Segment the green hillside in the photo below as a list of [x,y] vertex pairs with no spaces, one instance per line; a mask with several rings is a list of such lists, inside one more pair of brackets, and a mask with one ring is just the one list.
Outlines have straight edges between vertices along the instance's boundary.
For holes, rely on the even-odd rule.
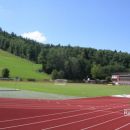
[[0,75],[1,77],[1,72],[3,68],[8,68],[10,71],[10,77],[17,77],[17,76],[23,79],[34,78],[38,80],[47,79],[49,79],[49,75],[41,73],[40,74],[37,70],[41,68],[41,65],[39,64],[35,64],[29,61],[16,56],[4,51],[0,50]]

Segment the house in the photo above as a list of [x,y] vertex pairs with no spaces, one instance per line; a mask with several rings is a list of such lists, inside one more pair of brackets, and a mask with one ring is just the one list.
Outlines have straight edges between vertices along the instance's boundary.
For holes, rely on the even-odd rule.
[[112,83],[115,84],[119,84],[130,85],[130,73],[114,73],[116,74],[112,74],[112,78],[110,79],[112,79]]

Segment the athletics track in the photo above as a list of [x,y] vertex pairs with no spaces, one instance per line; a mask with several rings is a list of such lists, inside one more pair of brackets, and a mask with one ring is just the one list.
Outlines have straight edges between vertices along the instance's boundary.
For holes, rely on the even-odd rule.
[[106,97],[100,97],[96,98],[83,98],[79,99],[59,100],[49,100],[27,99],[16,99],[0,98],[0,130],[130,130],[130,116],[124,116],[124,109],[126,109],[130,108],[130,99],[128,98]]

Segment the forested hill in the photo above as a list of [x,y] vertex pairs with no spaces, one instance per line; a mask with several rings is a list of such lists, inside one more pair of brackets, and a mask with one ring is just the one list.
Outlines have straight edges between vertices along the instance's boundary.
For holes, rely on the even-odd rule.
[[130,67],[130,54],[126,53],[108,50],[99,50],[91,48],[72,47],[68,45],[69,46],[62,46],[58,45],[56,46],[48,44],[42,44],[32,40],[22,38],[21,36],[17,36],[16,34],[12,33],[10,34],[0,29],[0,48],[13,54],[32,61],[37,63],[41,63],[42,65],[41,71],[43,71],[49,74],[53,73],[52,74],[52,78],[63,78],[75,80],[81,80],[88,77],[95,79],[103,79],[107,78],[108,79],[111,75],[112,73],[119,72],[128,72]]

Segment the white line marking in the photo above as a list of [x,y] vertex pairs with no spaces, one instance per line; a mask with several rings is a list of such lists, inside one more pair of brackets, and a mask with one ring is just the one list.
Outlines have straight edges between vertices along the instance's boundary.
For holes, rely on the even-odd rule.
[[[45,128],[41,130],[49,130],[49,129],[58,128],[58,127],[66,126],[66,125],[71,125],[71,124],[79,123],[79,122],[87,121],[87,120],[91,120],[91,119],[98,118],[98,117],[106,116],[106,115],[109,115],[113,113],[116,113],[116,112],[111,112],[111,113],[104,114],[99,116],[91,117],[91,118],[83,119],[84,120],[74,121],[74,122],[66,123],[67,124],[57,125],[58,126],[48,127],[48,128]],[[118,111],[117,111],[118,112]]]
[[98,124],[92,125],[92,126],[81,129],[82,130],[86,130],[100,125],[110,122],[114,120],[120,119],[121,118],[125,116],[122,116],[108,120],[104,122],[102,122]]
[[64,112],[56,113],[49,114],[45,115],[35,116],[20,118],[12,119],[0,121],[1,122],[9,122],[18,120],[31,119],[39,117],[44,117],[54,115],[58,115],[68,113],[73,113],[74,112],[86,110],[87,109],[83,109],[81,110],[76,110]]
[[[42,108],[40,109],[45,108],[53,107],[52,106],[52,104],[47,104],[47,106],[37,105],[38,106],[34,105],[26,104],[28,105],[23,104],[8,104],[4,105],[6,104],[2,105],[0,102],[0,107],[13,107],[18,108],[23,106],[24,105],[26,109],[27,108],[32,108],[30,109],[35,108],[40,108],[38,109]],[[113,108],[114,105],[117,106],[117,104],[110,104],[106,106],[96,106],[94,105],[95,108],[100,108],[107,107],[110,106],[108,107],[112,106]],[[89,106],[87,105],[88,106],[84,105],[82,106],[87,107],[92,107],[93,105],[90,106],[89,104]],[[64,106],[55,106],[56,109],[58,107],[59,108]],[[67,107],[67,105],[63,104],[60,104],[65,106],[63,107]],[[75,106],[76,105],[78,104],[73,105],[72,103],[71,106],[71,107]],[[80,103],[80,105],[81,105],[81,104]],[[126,105],[127,105],[127,104],[126,103]]]
[[[58,120],[63,119],[74,117],[84,115],[86,114],[87,115],[91,113],[94,113],[92,112],[87,113],[89,112],[85,113],[69,116],[57,118],[55,118],[48,120],[36,122],[24,124],[13,126],[6,127],[0,128],[0,130],[3,129],[8,129],[6,128],[10,129],[8,128],[13,128],[17,127],[30,125],[35,124],[44,123],[45,122]],[[101,111],[101,110],[100,109],[100,111]]]
[[115,129],[115,130],[119,130],[129,125],[130,125],[130,123],[128,123],[124,125]]
[[[72,115],[74,116],[69,116],[58,118],[54,118],[54,119],[42,121],[29,123],[25,124],[18,125],[6,127],[0,128],[0,130],[8,129],[13,128],[14,128],[22,126],[26,126],[30,125],[43,123],[46,122],[53,121],[57,120],[64,119],[72,117],[81,116],[79,115],[84,115],[85,113],[81,113],[83,114]],[[106,114],[94,117],[86,119],[83,120],[87,120],[95,118],[100,117],[114,113],[117,113],[115,112],[111,112],[108,114]],[[95,113],[93,112],[90,112],[86,113],[87,114],[86,115],[91,113]],[[104,110],[97,110],[100,111],[106,111],[106,109]],[[81,120],[77,122],[83,121]],[[65,125],[64,123],[63,125]],[[112,109],[112,108],[111,107],[111,109]],[[70,124],[70,123],[69,122],[69,124]]]
[[[33,118],[37,118],[37,117],[46,117],[46,116],[51,116],[51,115],[60,115],[60,114],[64,114],[64,113],[72,113],[77,111],[91,110],[90,108],[92,107],[86,109],[73,110],[74,111],[60,112],[60,113],[52,113],[52,114],[47,114],[47,115],[40,115],[40,116],[31,116],[31,117],[15,118],[15,119],[3,120],[3,121],[0,121],[0,122],[11,122],[11,121],[16,121],[17,120],[33,119]],[[96,113],[98,110],[95,110]],[[112,109],[112,108],[109,108],[109,109]],[[103,110],[105,110],[104,108]],[[114,107],[113,107],[114,108]],[[107,109],[106,110],[107,110]],[[100,110],[99,110],[100,111]],[[94,111],[93,112],[94,112]]]
[[58,101],[55,103],[60,104],[60,102]]

